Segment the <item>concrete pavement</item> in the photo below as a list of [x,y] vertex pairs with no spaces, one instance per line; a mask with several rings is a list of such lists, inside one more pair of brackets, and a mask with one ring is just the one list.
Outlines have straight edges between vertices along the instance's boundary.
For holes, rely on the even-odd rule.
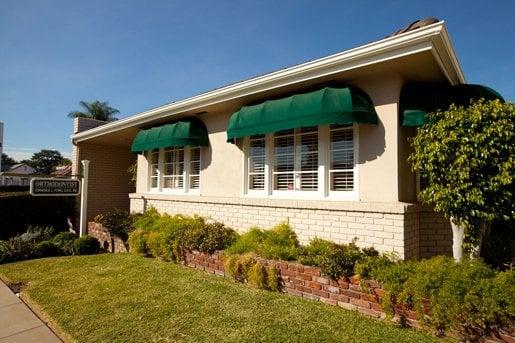
[[61,341],[21,300],[0,280],[0,343],[30,343],[34,342],[41,343],[60,343]]

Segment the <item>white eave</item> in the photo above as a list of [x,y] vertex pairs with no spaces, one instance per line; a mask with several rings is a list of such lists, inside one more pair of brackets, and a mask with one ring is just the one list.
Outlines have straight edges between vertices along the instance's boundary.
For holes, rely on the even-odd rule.
[[398,35],[390,37],[339,53],[243,81],[182,100],[168,104],[113,122],[73,135],[71,140],[75,143],[127,128],[139,126],[149,121],[171,116],[198,108],[224,102],[233,99],[269,90],[328,75],[342,72],[426,51],[430,51],[451,84],[467,83],[451,43],[444,21],[441,21],[430,25]]

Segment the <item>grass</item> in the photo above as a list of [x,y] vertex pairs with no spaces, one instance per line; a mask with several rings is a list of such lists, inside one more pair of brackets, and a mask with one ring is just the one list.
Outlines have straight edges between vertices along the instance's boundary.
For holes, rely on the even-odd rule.
[[401,328],[389,323],[368,318],[357,313],[283,294],[260,290],[200,271],[174,264],[127,254],[101,254],[103,255],[51,258],[14,263],[0,266],[0,276],[4,281],[25,283],[23,291],[59,328],[76,342],[307,342],[430,342],[438,340],[424,332]]

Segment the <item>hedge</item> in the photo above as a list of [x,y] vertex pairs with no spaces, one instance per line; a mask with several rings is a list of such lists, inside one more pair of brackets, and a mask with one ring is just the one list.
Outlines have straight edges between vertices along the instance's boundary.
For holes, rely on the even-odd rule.
[[68,216],[73,222],[76,214],[75,205],[75,197],[34,197],[27,193],[0,193],[0,240],[4,240],[25,232],[28,226],[48,226],[53,227],[56,232],[67,230],[68,226],[67,221]]

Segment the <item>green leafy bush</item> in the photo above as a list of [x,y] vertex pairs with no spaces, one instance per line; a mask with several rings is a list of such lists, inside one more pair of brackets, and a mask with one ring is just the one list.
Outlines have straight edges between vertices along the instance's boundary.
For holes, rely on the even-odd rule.
[[240,255],[233,254],[224,256],[224,269],[226,274],[238,282],[246,282],[260,289],[275,291],[279,291],[279,279],[278,272],[275,266],[267,267],[261,262],[251,253]]
[[19,235],[14,238],[12,238],[6,241],[0,241],[0,263],[7,263],[25,260],[29,259],[34,258],[33,243],[29,241],[21,239]]
[[293,260],[298,256],[299,243],[295,233],[287,222],[283,222],[268,230],[264,230],[257,228],[252,228],[246,233],[240,236],[226,251],[230,254],[241,254],[253,252],[264,258],[270,259]]
[[422,320],[425,300],[430,311],[430,318],[428,324],[440,331],[451,329],[456,330],[464,338],[470,340],[477,340],[501,328],[511,325],[515,319],[515,271],[497,272],[478,260],[467,260],[459,263],[450,258],[441,256],[417,262],[411,261],[393,261],[389,258],[382,256],[367,259],[356,266],[356,272],[363,278],[371,278],[383,284],[385,292],[383,299],[383,305],[385,309],[390,311],[399,305],[416,310]]
[[148,254],[147,239],[148,233],[141,229],[136,229],[130,233],[128,238],[129,252],[145,256]]
[[342,277],[351,277],[354,273],[354,268],[357,262],[361,261],[368,256],[377,256],[378,252],[373,248],[367,248],[361,249],[356,245],[354,240],[349,244],[339,244],[326,240],[318,238],[313,238],[307,246],[301,248],[299,262],[303,264],[317,266],[321,268],[322,273],[334,279]]
[[18,236],[21,240],[31,243],[36,243],[48,240],[53,236],[54,230],[52,227],[29,226],[28,225],[27,231]]
[[131,215],[126,211],[116,209],[112,211],[102,214],[97,215],[94,219],[95,222],[99,223],[108,230],[111,235],[121,238],[123,241],[127,241],[128,235],[133,229],[133,219]]
[[74,242],[77,237],[74,233],[68,232],[60,232],[52,238],[52,242],[59,247],[64,255],[72,255],[73,253],[73,246]]
[[169,257],[167,246],[166,236],[164,232],[156,231],[152,231],[147,234],[146,239],[146,244],[148,251],[152,256],[157,258],[168,259]]
[[33,251],[34,257],[42,258],[45,257],[51,257],[63,255],[62,254],[61,248],[51,241],[42,241],[42,242],[35,243],[33,247]]
[[85,255],[98,254],[100,251],[100,245],[99,241],[95,238],[90,236],[84,236],[76,239],[73,245],[74,254],[79,255]]
[[143,214],[140,214],[135,217],[133,222],[134,228],[143,230],[144,231],[153,231],[157,230],[156,225],[157,221],[162,217],[154,207],[150,207],[150,208],[146,210]]

